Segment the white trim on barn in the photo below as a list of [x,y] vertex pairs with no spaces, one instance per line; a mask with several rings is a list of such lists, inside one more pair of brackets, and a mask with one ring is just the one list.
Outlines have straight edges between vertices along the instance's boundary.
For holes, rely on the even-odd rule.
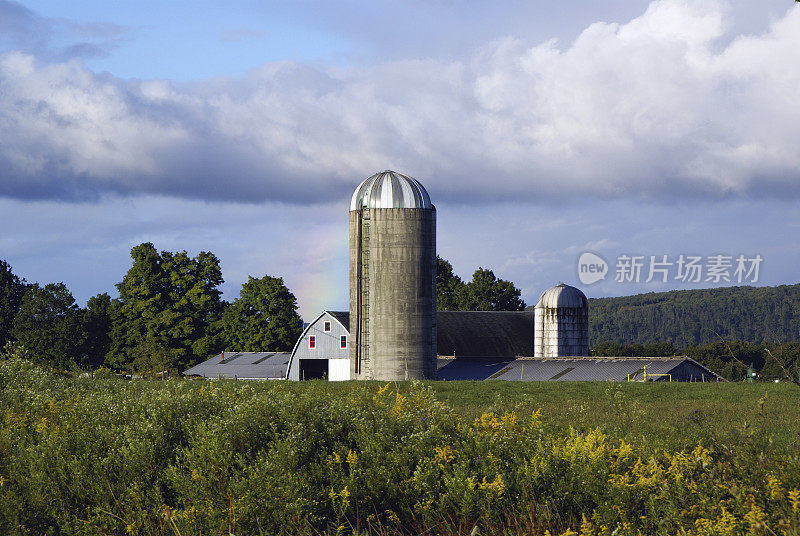
[[[350,370],[349,331],[337,318],[328,311],[324,311],[305,328],[295,345],[287,366],[287,379],[295,381],[314,378],[326,378],[331,381],[342,381],[350,379]],[[348,341],[347,348],[341,348],[341,336],[347,337]],[[309,348],[309,337],[315,337],[315,348]],[[325,323],[329,323],[330,331],[325,331]]]

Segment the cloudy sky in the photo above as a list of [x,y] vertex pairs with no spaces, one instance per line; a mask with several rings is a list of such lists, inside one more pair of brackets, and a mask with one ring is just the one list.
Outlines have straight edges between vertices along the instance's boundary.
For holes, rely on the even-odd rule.
[[[64,281],[81,303],[98,292],[111,292],[130,265],[129,248],[147,240],[164,250],[211,251],[222,260],[225,298],[234,299],[247,276],[280,275],[297,296],[304,319],[323,309],[347,309],[347,211],[349,195],[363,178],[389,168],[417,177],[425,185],[438,209],[438,250],[465,279],[480,265],[517,284],[530,304],[548,287],[560,281],[576,285],[592,297],[737,284],[736,259],[762,259],[742,283],[769,285],[798,283],[800,209],[800,4],[789,0],[699,0],[527,2],[474,0],[223,2],[0,1],[0,255],[27,281]],[[588,286],[579,280],[578,257],[589,250],[608,262],[608,277]],[[679,256],[698,257],[704,270],[699,281],[679,277]],[[710,275],[717,255],[729,259],[728,280]],[[639,279],[625,268],[624,256],[642,258]],[[648,282],[651,257],[668,264]]]

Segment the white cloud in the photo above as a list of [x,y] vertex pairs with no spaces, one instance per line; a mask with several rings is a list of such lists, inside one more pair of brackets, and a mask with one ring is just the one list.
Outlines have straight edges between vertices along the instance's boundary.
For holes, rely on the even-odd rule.
[[557,199],[571,197],[632,198],[762,196],[800,196],[800,102],[795,96],[800,80],[800,6],[791,8],[762,35],[728,35],[727,4],[710,1],[657,0],[639,17],[624,24],[595,23],[587,27],[574,42],[564,45],[552,40],[534,46],[512,36],[485,44],[469,61],[415,60],[393,61],[367,67],[336,68],[287,63],[268,64],[240,78],[217,79],[181,86],[162,80],[123,80],[89,71],[79,62],[44,64],[23,52],[0,54],[0,195],[21,198],[81,198],[107,192],[246,201],[322,202],[345,198],[361,177],[384,168],[396,168],[421,178],[437,200]]

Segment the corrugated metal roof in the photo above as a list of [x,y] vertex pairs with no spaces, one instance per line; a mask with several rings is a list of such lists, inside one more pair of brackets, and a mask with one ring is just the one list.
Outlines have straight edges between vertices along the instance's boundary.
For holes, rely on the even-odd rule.
[[389,170],[371,176],[363,181],[356,189],[351,199],[350,210],[355,211],[364,208],[419,208],[430,209],[432,205],[428,194],[424,187],[415,179],[406,175]]
[[686,357],[672,357],[668,358],[652,357],[632,358],[622,357],[549,358],[525,358],[502,360],[488,358],[438,359],[438,376],[440,380],[478,380],[493,379],[511,381],[625,381],[630,380],[643,381],[645,368],[649,380],[670,381],[670,376],[659,376],[670,374],[672,381],[702,380],[711,381],[721,378],[693,360]]
[[485,358],[472,357],[468,358],[437,358],[437,364],[438,368],[437,379],[445,381],[466,380],[485,380],[509,366],[514,360],[513,358],[504,360],[496,358]]
[[533,355],[534,311],[500,311],[496,312],[476,311],[437,311],[437,353],[444,356],[467,357],[511,357]]
[[214,379],[220,378],[257,379],[281,379],[285,378],[287,366],[291,354],[286,352],[223,352],[187,370],[183,374],[187,376],[201,376]]
[[583,292],[574,287],[562,283],[543,292],[534,308],[584,308],[588,306],[588,302],[586,297]]

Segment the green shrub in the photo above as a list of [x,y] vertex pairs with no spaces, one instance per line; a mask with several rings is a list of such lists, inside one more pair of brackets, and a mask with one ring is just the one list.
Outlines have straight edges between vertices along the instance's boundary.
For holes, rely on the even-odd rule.
[[538,411],[486,411],[476,418],[466,416],[438,400],[429,384],[376,385],[369,383],[330,384],[326,382],[126,381],[111,377],[67,379],[42,370],[19,358],[0,361],[0,534],[183,534],[470,534],[477,525],[481,534],[560,534],[572,529],[585,534],[798,534],[800,522],[800,459],[795,448],[776,448],[762,431],[750,427],[722,440],[702,426],[692,433],[697,444],[677,450],[646,450],[597,430],[551,429]]

